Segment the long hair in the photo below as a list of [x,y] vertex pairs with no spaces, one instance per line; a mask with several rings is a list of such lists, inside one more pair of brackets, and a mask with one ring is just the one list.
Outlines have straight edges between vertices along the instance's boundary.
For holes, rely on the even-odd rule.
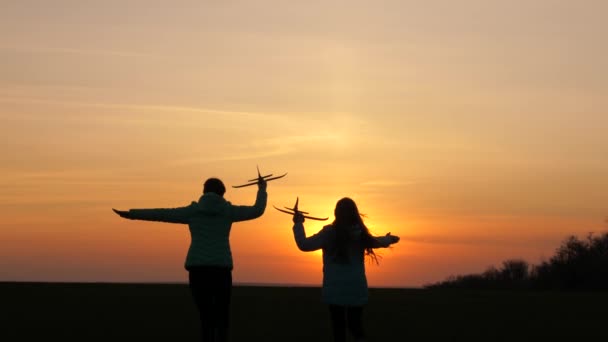
[[335,247],[337,259],[341,261],[348,260],[349,250],[351,250],[354,242],[351,232],[353,226],[359,226],[361,230],[360,242],[360,246],[364,251],[364,255],[368,257],[378,265],[378,258],[373,249],[373,244],[374,238],[371,234],[368,228],[364,223],[362,217],[365,215],[360,214],[356,204],[351,198],[345,197],[337,202],[334,212],[335,218],[332,225],[335,230]]

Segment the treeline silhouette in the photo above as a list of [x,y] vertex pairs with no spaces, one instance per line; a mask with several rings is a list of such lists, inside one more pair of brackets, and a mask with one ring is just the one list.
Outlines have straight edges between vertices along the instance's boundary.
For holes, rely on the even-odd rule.
[[519,289],[548,290],[608,290],[608,232],[596,236],[591,233],[587,237],[582,239],[573,236],[567,237],[556,250],[555,255],[548,260],[542,262],[538,265],[531,265],[523,259],[513,259],[504,261],[501,268],[491,267],[481,274],[474,274],[451,276],[444,281],[424,286],[430,289],[441,288],[508,290]]

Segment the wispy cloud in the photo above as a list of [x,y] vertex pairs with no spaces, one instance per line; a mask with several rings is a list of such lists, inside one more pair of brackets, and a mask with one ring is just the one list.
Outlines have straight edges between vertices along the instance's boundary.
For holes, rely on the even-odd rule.
[[130,58],[161,58],[160,56],[147,53],[143,53],[134,51],[106,50],[102,49],[89,49],[65,47],[55,47],[33,46],[3,45],[0,45],[0,50],[32,53],[41,54],[66,54],[81,55],[104,56],[108,56]]
[[232,154],[229,156],[207,157],[197,157],[193,158],[181,159],[174,160],[169,163],[170,165],[181,166],[211,163],[231,161],[236,161],[258,159],[275,156],[281,155],[287,152],[280,150],[258,151],[253,150],[251,151],[244,151],[238,154]]
[[103,169],[72,169],[57,171],[50,170],[32,171],[9,171],[3,170],[0,174],[0,188],[6,192],[9,189],[33,189],[48,185],[63,186],[94,185],[113,185],[127,181],[132,184],[153,184],[157,185],[158,180],[147,180],[137,176],[133,176],[137,170],[131,168],[114,166]]
[[314,133],[309,135],[284,135],[272,138],[253,140],[242,150],[229,156],[217,157],[201,157],[175,160],[171,164],[180,165],[186,165],[212,162],[231,161],[258,159],[294,153],[309,145],[330,144],[339,137],[329,134],[324,134]]
[[488,246],[507,246],[530,247],[539,247],[537,248],[556,246],[554,241],[544,236],[535,237],[533,236],[522,237],[516,236],[490,236],[468,235],[461,235],[457,236],[449,235],[413,235],[409,236],[400,236],[401,240],[415,243],[449,245],[465,245]]
[[249,111],[228,110],[190,106],[133,104],[123,103],[75,101],[23,96],[0,96],[0,103],[11,103],[45,105],[63,107],[85,108],[109,110],[103,114],[69,110],[53,111],[60,114],[51,115],[32,113],[25,115],[15,116],[7,112],[0,112],[0,118],[19,121],[26,120],[57,121],[59,115],[61,120],[90,123],[101,122],[122,125],[187,126],[191,128],[197,126],[208,127],[211,119],[217,129],[230,129],[232,133],[236,130],[246,135],[247,144],[223,145],[224,154],[216,156],[207,154],[203,156],[191,158],[180,158],[169,162],[169,165],[188,165],[215,162],[257,159],[284,155],[322,146],[341,146],[348,143],[357,129],[365,123],[359,118],[341,113],[333,113],[322,118],[318,115],[306,115],[306,113],[272,113]]
[[[13,96],[0,97],[0,102],[9,103],[40,104],[77,107],[100,108],[119,110],[127,110],[137,112],[159,112],[175,114],[179,113],[186,114],[209,114],[226,116],[227,115],[244,119],[276,119],[281,117],[275,114],[269,114],[258,112],[236,111],[187,106],[161,105],[150,105],[136,104],[114,103],[86,102],[55,100],[40,98]],[[73,115],[74,119],[91,119],[87,117],[80,115]],[[2,115],[8,118],[20,119],[6,113],[0,113]],[[132,121],[136,119],[126,117],[119,120],[123,121]],[[41,116],[41,120],[49,116]],[[146,118],[140,118],[140,120],[146,120]]]
[[422,182],[418,181],[400,181],[380,180],[375,180],[371,181],[366,181],[359,184],[360,186],[367,187],[397,187],[413,185],[419,184]]

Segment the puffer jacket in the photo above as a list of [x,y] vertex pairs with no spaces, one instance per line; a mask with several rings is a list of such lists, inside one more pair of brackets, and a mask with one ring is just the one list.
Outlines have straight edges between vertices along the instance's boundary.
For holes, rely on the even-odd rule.
[[175,208],[149,209],[131,209],[128,213],[130,219],[166,222],[173,223],[188,224],[191,237],[191,242],[185,262],[186,269],[196,266],[216,266],[232,268],[233,262],[229,240],[230,231],[233,222],[248,220],[259,217],[264,213],[267,202],[267,191],[258,189],[254,206],[241,206],[232,204],[221,196],[212,192],[204,193],[197,202],[193,202],[187,206]]
[[[322,248],[323,258],[323,275],[322,298],[324,303],[335,305],[350,306],[362,306],[368,302],[368,286],[365,272],[364,249],[361,244],[362,228],[358,225],[352,226],[350,230],[351,246],[347,260],[338,260],[333,246],[336,236],[336,231],[332,225],[328,225],[316,234],[307,238],[303,223],[296,223],[293,227],[294,239],[299,249],[303,251],[314,251]],[[389,247],[391,237],[374,237],[372,248]]]

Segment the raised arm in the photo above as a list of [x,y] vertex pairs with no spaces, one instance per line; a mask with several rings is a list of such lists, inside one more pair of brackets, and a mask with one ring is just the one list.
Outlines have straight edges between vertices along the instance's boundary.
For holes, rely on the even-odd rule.
[[393,235],[391,235],[390,232],[383,236],[373,237],[373,241],[372,248],[384,248],[388,247],[392,244],[396,243],[401,239],[397,236]]
[[262,180],[263,181],[258,182],[258,189],[255,202],[253,206],[233,206],[231,209],[231,220],[235,222],[253,219],[259,217],[264,213],[267,203],[266,181]]
[[296,214],[293,219],[294,223],[293,229],[294,239],[298,248],[302,251],[314,251],[323,248],[326,238],[326,230],[324,229],[313,235],[309,237],[306,237],[305,229],[303,223],[305,218],[300,214]]
[[185,224],[189,223],[190,211],[189,207],[180,207],[178,208],[170,208],[148,209],[132,209],[127,211],[123,211],[112,209],[115,213],[124,218],[136,220],[157,221],[159,222],[178,223]]

